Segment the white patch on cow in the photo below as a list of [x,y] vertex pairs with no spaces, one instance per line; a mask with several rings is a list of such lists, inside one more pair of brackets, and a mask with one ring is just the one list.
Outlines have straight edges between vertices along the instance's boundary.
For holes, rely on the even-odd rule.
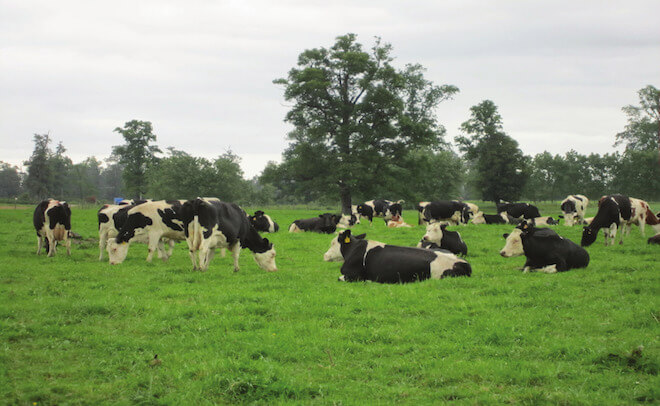
[[275,260],[276,254],[275,248],[274,247],[269,250],[263,253],[253,253],[254,258],[260,268],[261,268],[268,272],[276,272],[277,270],[276,264]]
[[324,261],[329,262],[340,262],[344,260],[341,251],[341,245],[336,236],[332,240],[329,248],[324,255]]
[[268,232],[270,233],[274,233],[275,231],[275,224],[271,217],[269,215],[265,215],[264,213],[264,216],[267,220],[269,225],[268,228]]
[[506,211],[504,211],[499,213],[500,217],[508,224],[509,223],[509,219]]
[[440,246],[443,236],[443,232],[440,223],[431,223],[426,228],[426,232],[422,239],[426,241],[435,243]]
[[370,250],[371,250],[378,247],[385,247],[386,244],[381,242],[369,240],[368,242],[367,240],[367,244],[363,258],[363,266],[366,267],[366,258]]
[[631,207],[631,216],[630,220],[626,223],[626,227],[622,227],[622,233],[629,234],[631,228],[631,224],[636,224],[640,228],[640,232],[643,237],[645,237],[645,227],[648,210],[649,208],[648,203],[640,199],[630,197]]
[[542,268],[537,269],[534,271],[545,273],[549,273],[547,274],[553,273],[557,273],[558,271],[555,263],[551,265],[549,265]]
[[125,259],[127,255],[129,247],[129,243],[123,242],[118,244],[115,239],[111,239],[107,244],[106,249],[108,253],[109,259],[109,264],[113,265],[122,263]]
[[346,276],[342,275],[338,278],[338,281],[345,282],[345,277]]
[[479,214],[479,208],[476,204],[470,203],[465,202],[465,203],[468,207],[470,211],[470,218],[473,219],[475,218],[478,212]]
[[523,255],[524,253],[521,236],[522,232],[520,229],[516,228],[509,235],[506,239],[505,247],[500,251],[500,255],[504,257],[513,257]]
[[340,219],[337,225],[337,227],[342,228],[346,228],[350,227],[350,223],[351,217],[350,215],[342,214]]
[[304,232],[294,223],[292,223],[290,226],[289,230],[287,230],[291,233],[293,233]]
[[435,251],[436,257],[430,264],[431,279],[441,279],[444,275],[445,272],[452,269],[455,263],[460,262],[467,262],[460,259],[456,256],[457,255],[446,253],[439,252]]
[[485,219],[484,214],[483,212],[477,212],[474,216],[472,220],[472,223],[475,224],[484,224],[486,223]]

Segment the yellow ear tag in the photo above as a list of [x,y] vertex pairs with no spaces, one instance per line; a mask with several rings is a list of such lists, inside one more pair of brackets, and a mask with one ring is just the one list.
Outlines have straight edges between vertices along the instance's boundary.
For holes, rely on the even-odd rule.
[[350,243],[350,241],[351,241],[349,237],[346,237],[344,241],[346,243]]

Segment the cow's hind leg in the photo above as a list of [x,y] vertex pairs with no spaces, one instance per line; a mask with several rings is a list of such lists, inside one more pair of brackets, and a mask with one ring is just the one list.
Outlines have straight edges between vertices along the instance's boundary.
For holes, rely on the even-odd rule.
[[235,244],[229,247],[229,248],[232,253],[233,258],[234,262],[234,271],[237,272],[239,271],[239,259],[241,248],[240,244],[241,243],[237,242]]
[[38,242],[37,240],[38,246],[36,254],[39,255],[41,251],[44,244],[43,243],[43,237],[39,235],[37,235]]

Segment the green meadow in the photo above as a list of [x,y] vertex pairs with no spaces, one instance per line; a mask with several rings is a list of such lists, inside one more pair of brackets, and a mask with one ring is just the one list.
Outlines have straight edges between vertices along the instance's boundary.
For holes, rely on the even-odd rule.
[[[98,261],[96,210],[72,208],[73,230],[85,238],[73,244],[70,258],[61,247],[54,259],[36,255],[36,238],[32,223],[32,208],[0,210],[0,400],[5,404],[338,404],[351,405],[374,404],[583,404],[610,405],[660,402],[660,246],[649,246],[636,226],[622,244],[605,248],[602,233],[589,249],[590,267],[557,274],[520,273],[525,257],[503,258],[498,254],[512,225],[471,225],[457,227],[468,246],[473,276],[398,285],[337,282],[341,264],[322,261],[332,236],[315,234],[288,234],[290,221],[333,210],[266,209],[282,228],[268,237],[276,246],[278,273],[267,273],[258,268],[249,250],[242,250],[240,272],[233,272],[231,256],[214,258],[208,272],[193,272],[185,243],[178,243],[169,262],[146,263],[147,246],[132,244],[127,260],[119,266]],[[354,233],[367,233],[367,238],[398,245],[415,246],[424,233],[414,211],[404,211],[404,219],[414,227],[407,229],[387,229],[381,219],[355,226]],[[563,236],[580,243],[581,227],[553,227]],[[558,203],[538,205],[544,215],[559,215]],[[494,213],[494,206],[481,202],[485,213]],[[646,238],[655,233],[647,226]]]

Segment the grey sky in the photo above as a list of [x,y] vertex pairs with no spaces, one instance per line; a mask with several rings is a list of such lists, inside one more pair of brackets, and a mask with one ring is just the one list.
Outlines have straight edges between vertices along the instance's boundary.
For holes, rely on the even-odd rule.
[[625,124],[622,106],[637,103],[637,90],[649,84],[660,86],[660,1],[378,1],[122,1],[0,1],[0,160],[19,165],[33,150],[32,134],[50,132],[55,142],[62,141],[75,163],[91,155],[104,160],[123,139],[111,130],[133,119],[152,121],[161,148],[172,146],[198,156],[213,158],[230,148],[241,157],[247,178],[259,173],[268,160],[279,160],[290,127],[282,121],[287,110],[282,88],[272,84],[273,79],[285,76],[304,49],[332,46],[335,37],[353,31],[367,49],[376,35],[393,45],[396,64],[419,63],[427,68],[427,78],[438,84],[454,84],[462,90],[454,100],[443,103],[438,110],[439,121],[448,129],[447,141],[459,134],[458,126],[469,117],[469,108],[485,99],[494,100],[503,118],[505,131],[517,140],[526,155],[542,152],[563,153],[572,148],[582,153],[612,151],[614,136]]

